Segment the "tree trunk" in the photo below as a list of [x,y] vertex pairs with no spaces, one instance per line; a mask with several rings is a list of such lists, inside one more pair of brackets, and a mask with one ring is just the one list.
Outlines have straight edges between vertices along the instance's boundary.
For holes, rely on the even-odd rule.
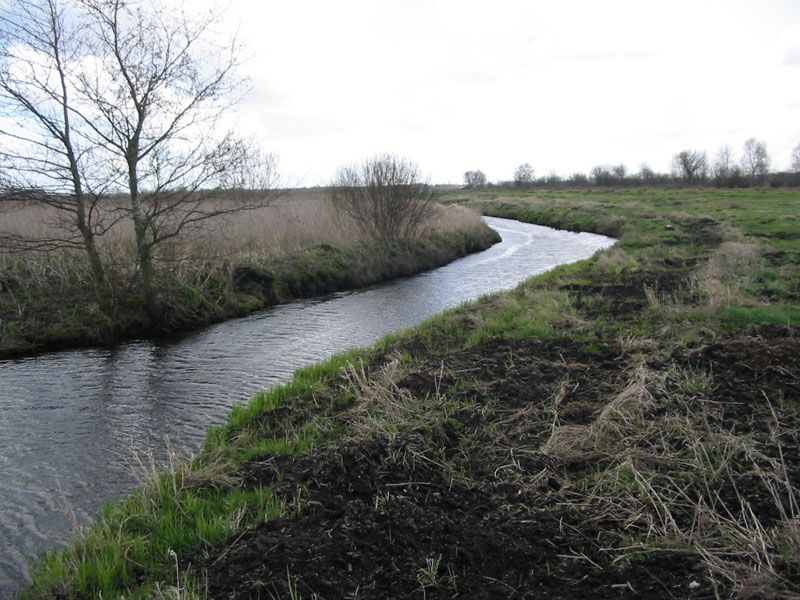
[[94,232],[91,226],[87,221],[86,201],[83,189],[83,183],[75,150],[72,144],[70,114],[68,108],[66,78],[60,64],[60,58],[57,53],[63,101],[64,134],[62,140],[66,150],[75,198],[76,220],[76,226],[82,236],[83,242],[89,261],[92,274],[95,297],[102,312],[108,314],[111,309],[111,303],[105,283],[105,273],[99,253],[96,246]]
[[134,227],[137,252],[137,261],[141,276],[143,291],[147,310],[151,318],[155,318],[159,313],[160,304],[155,283],[155,276],[151,253],[152,245],[147,239],[147,223],[141,207],[138,191],[138,179],[135,161],[129,160],[129,189],[131,213]]
[[80,173],[74,151],[68,134],[65,139],[72,177],[75,195],[76,226],[82,237],[84,247],[87,253],[92,274],[95,297],[102,311],[107,314],[111,311],[111,305],[105,285],[105,272],[95,241],[94,232],[87,221],[85,199]]
[[92,275],[95,297],[102,312],[108,314],[111,310],[111,303],[105,283],[105,274],[101,259],[95,243],[94,236],[81,214],[80,208],[79,213],[77,226],[83,237],[83,242],[89,261]]

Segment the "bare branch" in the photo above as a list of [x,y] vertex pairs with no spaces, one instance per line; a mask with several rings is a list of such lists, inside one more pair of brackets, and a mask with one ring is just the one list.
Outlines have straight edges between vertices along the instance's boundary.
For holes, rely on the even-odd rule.
[[360,229],[374,240],[384,243],[392,243],[413,238],[430,218],[435,208],[431,201],[432,191],[428,183],[422,180],[419,169],[415,163],[387,154],[369,159],[361,165],[341,168],[338,172],[332,185],[332,198],[337,207],[351,217]]

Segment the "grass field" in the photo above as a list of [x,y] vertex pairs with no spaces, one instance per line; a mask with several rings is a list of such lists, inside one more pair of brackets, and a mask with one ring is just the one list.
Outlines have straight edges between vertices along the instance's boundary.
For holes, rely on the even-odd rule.
[[291,384],[254,397],[249,406],[234,410],[227,425],[209,432],[204,451],[190,463],[173,465],[127,501],[112,508],[71,547],[41,560],[25,597],[302,598],[606,597],[689,598],[790,598],[800,594],[800,238],[800,194],[780,191],[635,190],[587,192],[449,193],[443,201],[476,207],[488,214],[618,236],[619,244],[593,258],[531,279],[510,292],[491,295],[387,339],[369,350],[349,353],[298,373]]
[[627,255],[644,264],[683,265],[684,270],[699,263],[704,266],[678,281],[679,290],[651,290],[659,302],[685,304],[688,313],[698,312],[697,317],[739,325],[748,324],[747,314],[753,314],[753,323],[761,323],[767,314],[774,323],[797,325],[800,276],[797,253],[800,242],[800,200],[797,192],[765,190],[640,190],[618,191],[544,192],[531,197],[520,194],[453,194],[448,201],[468,204],[491,215],[512,217],[565,229],[592,231],[620,238],[619,248],[603,260],[624,263]]
[[[459,206],[439,206],[419,238],[399,244],[403,247],[382,247],[365,237],[346,216],[337,212],[325,192],[294,191],[257,209],[227,215],[185,235],[158,255],[158,285],[163,303],[158,321],[148,318],[133,269],[136,264],[134,238],[128,219],[114,226],[97,243],[106,267],[113,312],[103,313],[95,302],[91,275],[83,252],[66,249],[49,252],[0,252],[0,356],[53,348],[108,343],[124,338],[167,334],[250,312],[282,301],[367,285],[441,265],[469,252],[487,247],[497,239],[474,211]],[[2,232],[44,238],[57,233],[59,213],[52,208],[24,205],[18,210],[3,209]]]

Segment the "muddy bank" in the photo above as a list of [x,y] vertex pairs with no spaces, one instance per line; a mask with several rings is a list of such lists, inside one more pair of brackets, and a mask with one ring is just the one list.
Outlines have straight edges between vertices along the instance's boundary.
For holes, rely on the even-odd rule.
[[[289,505],[300,507],[297,515],[268,522],[189,562],[207,584],[211,598],[285,597],[292,590],[311,598],[455,598],[465,594],[475,598],[594,598],[598,597],[715,598],[715,589],[699,556],[689,548],[637,549],[626,514],[582,494],[578,482],[616,461],[603,448],[567,455],[548,453],[552,400],[569,381],[559,400],[558,428],[591,425],[626,385],[627,360],[615,346],[590,355],[565,339],[546,343],[488,343],[464,352],[431,356],[413,365],[398,383],[416,401],[456,389],[477,404],[430,425],[430,429],[343,443],[300,457],[266,457],[246,464],[239,474],[246,486],[271,486]],[[783,460],[792,484],[800,483],[800,456],[797,452],[799,416],[791,407],[800,404],[800,341],[791,330],[768,327],[750,330],[690,352],[679,353],[652,369],[674,374],[675,366],[713,375],[707,383],[714,393],[693,402],[720,404],[719,428],[737,428],[737,435],[754,437],[766,448],[783,448]],[[719,480],[706,490],[694,489],[697,499],[736,503],[735,489],[746,496],[767,527],[775,508],[762,481],[744,472],[731,481]],[[786,405],[774,407],[788,435],[776,447],[762,421],[764,398],[780,394]],[[652,418],[675,402],[675,390],[661,398]],[[797,573],[787,572],[787,583],[800,584]],[[345,412],[336,417],[346,422],[351,418]]]
[[[286,597],[321,598],[768,598],[800,595],[800,454],[800,315],[790,302],[800,272],[795,263],[769,248],[783,244],[785,200],[771,205],[745,194],[738,224],[699,211],[726,210],[727,195],[711,206],[704,195],[647,201],[642,193],[595,198],[515,198],[492,205],[505,216],[568,220],[576,228],[621,231],[621,243],[594,259],[563,268],[449,312],[363,352],[348,355],[299,375],[291,386],[259,398],[210,435],[204,454],[191,466],[198,479],[169,498],[184,507],[194,498],[269,490],[282,507],[279,515],[248,520],[230,534],[187,544],[179,556],[179,569],[202,595],[217,598]],[[172,565],[158,561],[138,572],[131,589],[151,590],[168,582]]]
[[[699,270],[723,239],[714,220],[688,221],[682,242],[697,248],[694,254],[652,258],[632,269],[615,262],[542,284],[530,283],[520,295],[536,302],[540,288],[556,287],[570,298],[553,339],[501,340],[494,336],[458,350],[469,331],[492,327],[486,316],[514,309],[501,299],[487,301],[487,311],[468,310],[387,350],[388,356],[410,356],[380,417],[371,416],[371,437],[360,439],[360,416],[335,415],[356,438],[298,458],[266,457],[245,466],[241,475],[248,484],[272,486],[298,514],[258,526],[186,565],[207,583],[212,597],[239,598],[297,593],[314,598],[597,598],[642,597],[657,598],[771,597],[800,591],[796,521],[800,467],[800,337],[792,326],[760,325],[729,331],[702,312],[707,299],[696,283]],[[427,417],[418,419],[410,408],[398,424],[391,415],[400,401],[422,405]],[[373,382],[386,381],[386,362],[373,365]],[[364,385],[360,402],[375,403],[376,389]],[[762,548],[747,545],[763,534]],[[454,401],[436,406],[431,397]]]

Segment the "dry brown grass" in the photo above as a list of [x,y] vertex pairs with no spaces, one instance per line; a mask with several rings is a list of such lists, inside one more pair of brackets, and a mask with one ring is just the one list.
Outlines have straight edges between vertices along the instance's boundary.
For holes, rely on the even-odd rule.
[[[159,245],[154,255],[161,290],[176,326],[186,327],[200,317],[218,319],[221,314],[232,315],[275,301],[264,296],[234,296],[234,279],[239,268],[282,273],[287,279],[310,280],[309,260],[332,272],[336,267],[325,264],[325,256],[350,257],[355,261],[370,254],[355,246],[364,241],[385,260],[390,260],[390,249],[377,249],[347,217],[337,212],[325,191],[292,191],[255,209],[230,214],[206,223],[203,228],[185,232],[181,238]],[[56,339],[111,336],[113,328],[126,326],[137,312],[140,292],[134,235],[130,221],[122,219],[96,240],[105,271],[104,294],[115,309],[113,314],[101,313],[86,253],[78,246],[46,250],[0,247],[0,347],[27,347],[28,340],[38,340],[40,336]],[[420,231],[420,256],[443,248],[456,253],[461,239],[487,240],[487,229],[477,212],[460,206],[436,206],[425,230]],[[34,204],[12,207],[6,202],[0,208],[0,239],[5,234],[34,238],[52,238],[63,215],[53,208]],[[369,281],[378,274],[352,265],[351,270]],[[430,239],[430,233],[455,234],[444,239]],[[312,250],[321,245],[337,248],[338,252]],[[243,198],[233,197],[218,202],[241,202]],[[259,199],[250,194],[244,199],[249,203]],[[278,283],[278,295],[289,293]],[[103,210],[112,215],[110,200]],[[129,326],[140,328],[141,319]],[[311,249],[307,257],[297,254]]]
[[[298,190],[266,203],[261,207],[226,216],[188,233],[183,240],[181,249],[171,248],[173,257],[178,249],[181,255],[203,256],[207,258],[275,258],[317,245],[324,244],[340,247],[367,240],[348,217],[336,211],[328,195],[323,191]],[[62,224],[63,215],[55,209],[40,205],[28,205],[14,210],[3,210],[0,228],[3,232],[32,237],[49,237],[56,233]],[[480,217],[475,211],[455,205],[438,206],[427,228],[440,232],[469,229],[481,225]],[[127,256],[133,252],[133,230],[129,221],[125,220],[113,226],[99,241],[100,250],[107,256]]]
[[[752,433],[740,433],[726,426],[719,405],[703,400],[711,380],[707,374],[676,369],[657,374],[642,366],[635,368],[627,384],[588,425],[558,425],[540,450],[556,465],[590,459],[597,460],[598,470],[587,478],[565,482],[565,489],[571,489],[569,505],[591,510],[620,523],[628,535],[620,538],[618,548],[606,548],[616,562],[629,559],[643,551],[698,553],[719,598],[728,590],[737,598],[769,597],[796,598],[799,591],[785,576],[800,569],[800,491],[791,480],[783,460],[781,439],[792,439],[793,432],[786,429],[775,409],[765,400],[772,413],[768,438],[756,439]],[[752,503],[756,500],[738,487],[758,480],[772,505],[773,517],[766,519]]]
[[[325,191],[293,191],[256,209],[231,214],[207,223],[203,228],[190,231],[176,242],[161,246],[155,257],[162,271],[176,281],[183,281],[202,286],[209,278],[219,275],[224,279],[230,277],[232,267],[238,264],[268,264],[280,258],[319,245],[346,248],[367,240],[351,220],[336,211]],[[0,286],[9,320],[14,314],[21,320],[31,300],[54,294],[73,297],[77,290],[91,290],[91,278],[85,254],[81,249],[64,248],[53,251],[11,251],[0,249]],[[117,223],[97,241],[105,267],[110,291],[124,295],[135,277],[136,262],[134,236],[131,224],[128,220]],[[40,238],[52,236],[60,226],[59,221],[64,216],[55,209],[40,205],[30,205],[10,211],[7,205],[0,214],[0,232]],[[419,235],[428,235],[431,230],[442,233],[461,231],[470,233],[483,226],[481,218],[475,211],[459,206],[437,206],[428,228]],[[5,322],[0,319],[0,334],[4,333]],[[3,285],[4,280],[14,285]]]
[[356,441],[371,438],[377,434],[391,438],[403,432],[411,432],[433,427],[446,421],[457,407],[457,403],[451,401],[440,391],[440,383],[444,373],[440,373],[434,382],[434,393],[424,398],[418,398],[410,391],[399,384],[404,374],[402,362],[399,356],[390,356],[388,361],[379,369],[369,374],[362,363],[350,364],[344,374],[345,389],[356,398],[356,402],[346,416],[351,432],[350,437]]
[[730,303],[734,301],[741,304],[748,304],[746,296],[742,292],[743,288],[757,276],[762,267],[762,248],[758,245],[743,239],[739,241],[727,241],[720,245],[706,263],[699,267],[694,276],[697,286],[706,299],[708,305],[715,308]]
[[632,268],[636,266],[636,261],[624,250],[618,246],[601,253],[597,258],[596,263],[598,268],[605,270],[618,270],[626,268]]
[[[647,388],[657,376],[644,366],[638,365],[632,374],[628,383],[617,396],[610,400],[597,415],[594,421],[586,425],[566,425],[554,427],[552,433],[541,449],[546,456],[560,461],[584,459],[597,455],[615,455],[628,443],[631,430],[636,429],[638,423],[645,411],[652,407],[652,397]],[[557,410],[563,388],[559,387],[554,399],[555,410]]]
[[670,293],[661,293],[655,288],[645,286],[644,292],[649,304],[653,308],[678,314],[699,306],[714,309],[735,304],[745,306],[757,305],[759,301],[747,292],[747,287],[754,282],[763,268],[763,248],[742,235],[737,237],[735,229],[729,234],[733,239],[724,242],[687,277],[683,285]]

